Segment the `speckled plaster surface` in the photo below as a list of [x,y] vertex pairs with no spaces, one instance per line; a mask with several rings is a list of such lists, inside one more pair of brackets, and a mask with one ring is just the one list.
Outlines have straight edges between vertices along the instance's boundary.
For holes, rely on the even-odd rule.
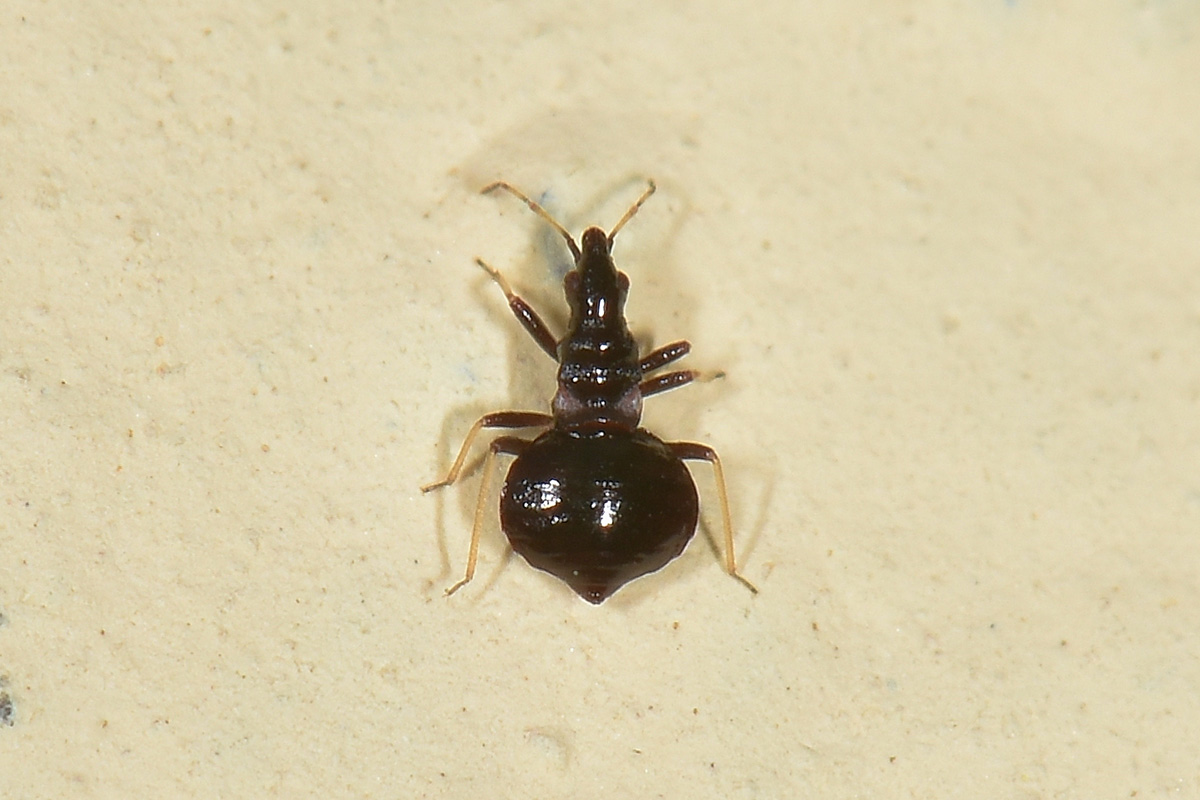
[[[1188,2],[1016,3],[377,3],[8,4],[0,30],[0,797],[1144,798],[1200,796],[1200,366],[1200,8]],[[417,489],[444,470],[473,417],[495,408],[545,408],[553,373],[471,259],[486,256],[559,326],[561,248],[519,204],[474,193],[501,176],[542,197],[571,229],[614,222],[648,174],[661,189],[618,240],[617,258],[634,283],[628,311],[644,342],[692,339],[690,364],[728,377],[652,399],[645,422],[665,437],[709,441],[725,458],[745,573],[763,589],[754,597],[719,569],[711,476],[697,469],[707,525],[680,560],[593,608],[507,553],[494,521],[485,532],[479,577],[452,599],[440,595],[462,572],[479,473],[435,497]]]

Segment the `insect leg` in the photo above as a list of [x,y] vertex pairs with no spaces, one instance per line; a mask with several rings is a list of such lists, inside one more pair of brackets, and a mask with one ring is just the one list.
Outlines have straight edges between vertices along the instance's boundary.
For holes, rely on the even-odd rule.
[[503,436],[496,439],[491,443],[483,468],[484,473],[475,512],[468,557],[465,573],[463,578],[445,591],[446,596],[451,595],[472,579],[476,568],[480,536],[486,503],[491,487],[495,458],[498,453],[518,455],[528,446],[529,441],[509,436]]
[[420,487],[423,493],[454,483],[461,472],[471,445],[480,431],[485,428],[504,428],[547,427],[553,423],[553,418],[549,415],[537,412],[504,411],[487,414],[477,420],[469,431],[451,468],[444,479]]
[[643,381],[639,386],[640,394],[645,397],[679,387],[695,381],[701,382],[716,379],[724,376],[724,372],[706,372],[695,370],[683,370],[663,374]]
[[504,292],[510,308],[521,324],[547,354],[557,361],[557,340],[544,322],[534,309],[522,298],[514,293],[510,285],[501,273],[478,257],[475,262],[485,270]]
[[656,349],[641,359],[639,366],[642,372],[646,373],[660,368],[681,358],[690,352],[691,344],[685,340],[680,340]]
[[703,460],[712,464],[714,472],[722,514],[724,533],[724,551],[726,571],[756,594],[759,590],[737,570],[734,547],[732,525],[726,485],[723,470],[719,456],[713,448],[703,444],[687,442],[674,442],[667,445],[677,457],[684,460]]

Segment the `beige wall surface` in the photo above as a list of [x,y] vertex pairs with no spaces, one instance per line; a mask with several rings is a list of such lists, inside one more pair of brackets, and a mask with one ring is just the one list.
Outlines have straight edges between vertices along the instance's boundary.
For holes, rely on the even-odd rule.
[[[74,3],[54,0],[4,5],[0,36],[0,798],[995,798],[1200,797],[1200,5],[1182,0],[899,2]],[[681,558],[594,608],[508,551],[489,499],[476,581],[443,598],[464,567],[480,474],[478,454],[460,486],[423,496],[418,487],[444,473],[473,418],[496,408],[546,409],[554,366],[523,333],[474,257],[485,257],[561,330],[563,244],[513,198],[477,195],[484,183],[503,177],[543,200],[571,231],[614,223],[648,176],[660,189],[622,233],[613,254],[633,283],[627,312],[644,346],[690,338],[688,366],[727,375],[648,400],[645,424],[665,438],[710,442],[724,457],[740,556],[758,596],[724,575],[712,472],[694,469],[704,508],[701,531]]]

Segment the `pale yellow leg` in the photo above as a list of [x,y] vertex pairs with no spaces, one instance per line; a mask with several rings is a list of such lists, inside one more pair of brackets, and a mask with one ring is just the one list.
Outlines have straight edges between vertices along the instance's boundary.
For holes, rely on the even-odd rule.
[[457,479],[462,469],[473,441],[483,427],[487,417],[485,416],[476,421],[466,436],[458,454],[452,466],[444,479],[420,487],[423,494],[432,490],[453,484]]
[[725,479],[721,462],[715,450],[710,450],[712,458],[710,462],[713,466],[718,494],[721,507],[724,532],[724,544],[725,566],[728,573],[742,583],[754,593],[758,593],[758,588],[737,570],[731,516]]
[[463,578],[445,591],[446,596],[451,595],[473,579],[476,567],[481,531],[487,499],[491,488],[496,452],[495,448],[489,448],[483,467],[483,476],[475,513],[465,574]]
[[478,419],[469,431],[452,466],[444,479],[421,487],[423,493],[452,484],[458,479],[474,440],[483,428],[515,428],[546,427],[553,423],[553,418],[549,415],[537,412],[508,411],[490,413]]

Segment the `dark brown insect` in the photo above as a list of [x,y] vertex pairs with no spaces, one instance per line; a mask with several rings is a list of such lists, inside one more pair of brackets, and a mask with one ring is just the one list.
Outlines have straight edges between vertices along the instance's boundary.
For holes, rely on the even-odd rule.
[[575,263],[563,282],[571,317],[566,335],[557,340],[540,317],[512,288],[500,273],[478,258],[477,262],[502,289],[515,316],[542,349],[558,363],[558,388],[549,413],[504,411],[484,415],[472,426],[446,478],[421,488],[425,492],[456,482],[475,437],[485,428],[547,428],[532,441],[513,436],[497,437],[487,452],[464,578],[447,590],[449,596],[472,579],[495,457],[500,453],[516,456],[504,485],[500,507],[501,526],[513,548],[533,566],[557,576],[588,602],[599,604],[627,582],[661,568],[681,553],[694,534],[698,518],[698,493],[683,460],[702,460],[713,464],[724,529],[724,561],[728,573],[758,592],[737,570],[727,492],[720,458],[710,446],[687,442],[665,442],[639,426],[643,398],[711,376],[690,369],[646,376],[687,355],[691,343],[680,340],[640,356],[623,314],[629,279],[616,269],[610,254],[615,236],[656,189],[653,181],[609,233],[588,227],[579,247],[569,232],[534,201],[505,182],[487,186],[482,193],[503,189],[520,199],[564,237]]

